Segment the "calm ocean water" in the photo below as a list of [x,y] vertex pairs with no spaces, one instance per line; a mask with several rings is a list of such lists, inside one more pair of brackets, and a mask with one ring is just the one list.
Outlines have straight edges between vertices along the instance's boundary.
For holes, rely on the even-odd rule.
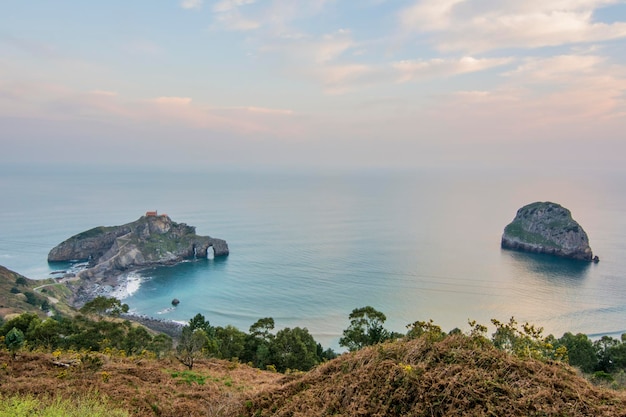
[[[229,258],[182,263],[177,266],[142,271],[140,288],[124,300],[135,312],[165,319],[186,321],[200,312],[215,325],[232,324],[245,331],[259,318],[272,316],[278,327],[306,326],[321,344],[335,348],[352,309],[370,304],[387,315],[387,327],[402,333],[409,322],[432,319],[444,329],[467,328],[468,318],[488,325],[490,318],[527,320],[560,337],[565,331],[619,334],[626,331],[626,173],[553,173],[546,175],[511,172],[422,170],[414,173],[286,174],[273,173],[89,172],[14,170],[3,169],[0,173],[0,264],[32,278],[46,278],[56,267],[45,262],[49,249],[71,235],[99,225],[116,225],[133,221],[150,209],[169,214],[172,220],[197,226],[197,233],[227,239],[231,250]],[[530,202],[550,200],[568,207],[589,235],[593,251],[602,259],[597,265],[500,250],[502,228],[512,220],[518,208]],[[173,297],[182,301],[176,309],[170,309]]]

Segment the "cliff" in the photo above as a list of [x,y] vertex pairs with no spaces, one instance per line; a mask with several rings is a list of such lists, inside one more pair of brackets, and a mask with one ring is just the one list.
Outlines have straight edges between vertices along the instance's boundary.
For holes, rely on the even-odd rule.
[[143,216],[135,221],[121,226],[97,227],[71,237],[58,245],[49,252],[48,262],[89,260],[89,267],[82,275],[88,277],[101,277],[106,274],[155,265],[173,264],[187,259],[207,257],[208,250],[212,247],[216,257],[229,255],[228,245],[224,240],[196,235],[194,227],[174,222],[166,215]]
[[581,226],[573,219],[569,210],[556,203],[548,202],[537,202],[525,206],[519,209],[513,221],[507,225],[502,236],[501,244],[502,248],[529,252],[542,253],[568,258],[591,261],[597,261],[598,257],[594,258],[589,243],[588,236]]

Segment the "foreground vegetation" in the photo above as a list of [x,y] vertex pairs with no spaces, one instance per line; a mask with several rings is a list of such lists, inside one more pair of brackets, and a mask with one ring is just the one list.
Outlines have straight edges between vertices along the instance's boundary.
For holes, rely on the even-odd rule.
[[[20,404],[37,398],[41,408],[71,402],[76,398],[103,398],[102,404],[133,416],[313,416],[447,416],[451,415],[502,416],[625,416],[626,393],[595,386],[580,376],[577,370],[559,361],[533,358],[534,354],[521,357],[497,348],[478,325],[469,333],[443,334],[429,321],[414,336],[363,347],[317,366],[308,372],[290,372],[285,374],[257,369],[237,362],[201,357],[196,360],[192,371],[171,355],[160,359],[148,355],[127,356],[119,352],[57,352],[49,353],[20,351],[14,361],[8,349],[0,350],[0,396]],[[96,408],[81,414],[87,417],[101,415]]]
[[492,321],[493,334],[483,325],[471,321],[468,333],[455,329],[447,333],[431,321],[417,321],[408,325],[405,334],[385,329],[386,316],[370,306],[354,309],[339,344],[349,351],[341,356],[317,343],[306,328],[295,327],[275,331],[273,318],[261,318],[245,332],[231,326],[212,326],[201,313],[192,318],[175,340],[123,318],[129,307],[114,299],[99,297],[79,310],[64,314],[57,304],[51,309],[56,283],[46,287],[50,292],[38,294],[34,283],[18,275],[4,275],[8,292],[0,302],[5,312],[27,311],[20,314],[6,314],[0,325],[0,416],[104,416],[295,416],[358,415],[381,416],[510,415],[626,416],[626,393],[614,390],[626,387],[626,336],[616,339],[606,336],[592,342],[586,335],[566,333],[561,338],[543,335],[542,329],[526,323]]
[[58,398],[52,399],[47,397],[39,398],[28,396],[18,396],[6,397],[0,396],[0,417],[127,417],[131,415],[125,410],[112,406],[106,402],[94,395],[94,396],[83,397],[79,396],[71,399],[62,399]]

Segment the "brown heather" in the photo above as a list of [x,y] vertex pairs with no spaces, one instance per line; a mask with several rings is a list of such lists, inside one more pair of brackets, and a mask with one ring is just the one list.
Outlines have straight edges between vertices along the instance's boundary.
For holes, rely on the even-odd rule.
[[8,352],[0,352],[0,396],[29,395],[44,398],[58,396],[68,399],[96,394],[133,416],[293,416],[611,416],[626,416],[626,395],[622,392],[611,391],[595,387],[567,365],[529,359],[523,360],[496,349],[484,338],[456,335],[434,342],[425,337],[373,346],[354,353],[347,353],[308,372],[285,375],[257,370],[241,364],[215,360],[199,360],[191,372],[172,359],[125,358],[91,353],[79,364],[66,368],[55,365],[53,361],[69,363],[79,355],[63,354],[21,353],[13,363]]
[[267,372],[227,361],[209,360],[200,360],[194,364],[193,372],[186,371],[186,367],[174,360],[167,359],[129,358],[114,357],[89,352],[89,358],[101,358],[101,366],[95,366],[88,361],[67,368],[55,365],[54,362],[71,363],[81,355],[63,353],[60,357],[41,353],[20,353],[14,362],[7,351],[0,351],[0,397],[24,396],[31,395],[38,398],[48,399],[58,397],[69,399],[80,397],[102,397],[114,407],[127,410],[131,416],[193,417],[208,416],[232,416],[248,396],[268,386],[276,387],[281,374]]
[[523,360],[496,349],[483,339],[460,335],[448,337],[438,342],[430,342],[424,337],[416,340],[383,344],[344,355],[286,383],[278,389],[271,389],[257,396],[241,413],[249,416],[450,416],[626,416],[626,394],[594,387],[572,368],[560,363],[546,363],[531,359]]

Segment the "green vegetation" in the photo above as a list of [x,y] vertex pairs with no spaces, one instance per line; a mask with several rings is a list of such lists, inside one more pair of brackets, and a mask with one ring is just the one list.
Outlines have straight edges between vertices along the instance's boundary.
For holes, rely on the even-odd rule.
[[24,336],[23,332],[15,327],[13,327],[5,336],[5,342],[7,347],[10,351],[12,355],[13,359],[15,359],[17,351],[23,347],[24,343]]
[[[92,352],[119,352],[127,356],[139,356],[147,353],[155,357],[165,357],[171,353],[191,371],[198,359],[213,358],[245,363],[261,369],[272,369],[279,372],[306,371],[338,355],[330,349],[324,349],[304,327],[286,328],[274,333],[274,319],[262,318],[252,325],[247,334],[233,326],[214,326],[201,314],[195,315],[183,329],[174,353],[172,339],[163,334],[153,335],[143,327],[115,318],[128,307],[114,299],[98,297],[81,309],[82,314],[72,317],[53,316],[43,319],[34,313],[24,313],[0,324],[0,334],[11,353],[15,355],[22,349],[32,350],[43,349],[48,351],[65,350]],[[519,324],[512,318],[507,322],[492,320],[495,331],[489,339],[486,335],[488,328],[470,321],[470,335],[483,338],[484,342],[519,358],[547,361],[562,361],[579,368],[593,380],[615,384],[626,378],[626,334],[619,340],[606,336],[594,341],[582,334],[565,333],[561,338],[543,335],[543,330],[527,323]],[[388,341],[404,338],[409,339],[425,338],[433,342],[441,341],[450,334],[462,334],[458,328],[447,334],[432,321],[417,321],[407,326],[406,334],[396,333],[385,328],[386,315],[370,306],[353,309],[349,316],[350,324],[344,331],[339,343],[352,352]]]
[[25,313],[5,322],[0,328],[0,336],[3,336],[9,348],[9,338],[16,353],[23,346],[18,346],[15,332],[22,332],[24,349],[53,351],[58,350],[67,350],[97,352],[122,352],[126,355],[138,355],[145,351],[159,357],[170,351],[172,346],[172,339],[165,335],[152,336],[145,328],[135,326],[129,321],[106,319],[93,320],[81,314],[73,318],[57,316],[43,319],[32,313]]
[[122,304],[118,299],[101,296],[99,296],[94,299],[84,304],[84,306],[79,311],[84,314],[109,315],[115,317],[119,317],[123,313],[127,313],[130,307],[126,304]]
[[324,350],[320,344],[315,341],[306,328],[285,328],[273,335],[274,323],[273,318],[263,318],[259,320],[250,327],[250,333],[246,333],[233,326],[215,327],[210,325],[203,315],[198,314],[190,320],[188,325],[183,328],[182,335],[177,347],[176,358],[191,370],[198,359],[209,357],[230,360],[236,362],[240,361],[262,369],[272,368],[280,372],[291,370],[307,371],[319,363],[337,356],[331,349]]
[[343,332],[343,336],[339,342],[340,346],[346,347],[351,351],[355,351],[367,346],[373,345],[388,340],[393,336],[388,330],[384,329],[383,325],[386,320],[384,313],[378,311],[370,306],[354,309],[349,316],[350,322],[350,326]]
[[70,239],[77,240],[98,237],[108,232],[115,230],[115,227],[111,227],[99,226],[100,227],[95,227],[74,236]]
[[4,397],[0,395],[0,417],[112,417],[128,417],[130,414],[126,411],[117,407],[113,407],[105,402],[96,395],[89,396],[84,398],[75,397],[70,400],[57,398],[53,399],[47,398],[42,399],[29,396],[22,396]]
[[521,221],[514,221],[505,227],[505,234],[509,236],[514,237],[518,239],[523,242],[550,247],[554,247],[558,248],[560,246],[555,242],[545,238],[537,233],[532,233],[525,230],[522,225]]
[[[612,388],[626,388],[626,334],[620,341],[607,336],[593,342],[584,335],[567,333],[558,339],[527,323],[519,324],[513,317],[505,322],[492,320],[493,333],[488,337],[488,327],[472,322],[468,333],[455,329],[447,333],[432,321],[416,321],[408,325],[406,335],[385,329],[386,315],[370,306],[354,309],[348,317],[350,321],[340,342],[351,351],[339,357],[330,349],[324,350],[306,328],[294,327],[274,331],[275,323],[271,317],[260,318],[246,333],[232,326],[213,326],[201,313],[194,316],[183,329],[176,348],[168,336],[151,334],[147,329],[116,317],[123,306],[119,301],[103,298],[94,300],[76,316],[42,318],[31,312],[10,319],[0,325],[0,339],[6,347],[0,354],[7,358],[0,370],[1,402],[8,415],[54,416],[59,415],[101,415],[96,403],[75,413],[56,391],[47,391],[28,379],[21,379],[33,390],[7,385],[20,372],[37,369],[51,378],[44,386],[76,390],[76,384],[117,394],[131,415],[218,415],[225,416],[289,414],[297,409],[306,415],[432,415],[611,415],[624,404],[580,381],[576,373],[566,363],[579,367],[593,383]],[[255,396],[242,396],[258,378],[283,385]],[[54,397],[27,397],[22,393],[54,393]],[[123,410],[106,407],[107,415],[127,415]],[[211,398],[214,403],[201,410],[194,404]],[[36,369],[33,355],[47,355]],[[210,393],[213,397],[194,394],[176,394],[180,391]],[[273,372],[253,371],[243,363]],[[576,406],[578,395],[585,396],[585,402]],[[39,401],[34,408],[28,408],[31,401]],[[283,380],[278,372],[290,374]]]
[[54,282],[53,280],[39,281],[31,280],[5,268],[0,265],[0,315],[5,316],[15,313],[30,312],[35,313],[43,317],[47,311],[54,309],[64,309],[64,306],[52,305],[47,296],[34,290],[43,284],[48,284]]

